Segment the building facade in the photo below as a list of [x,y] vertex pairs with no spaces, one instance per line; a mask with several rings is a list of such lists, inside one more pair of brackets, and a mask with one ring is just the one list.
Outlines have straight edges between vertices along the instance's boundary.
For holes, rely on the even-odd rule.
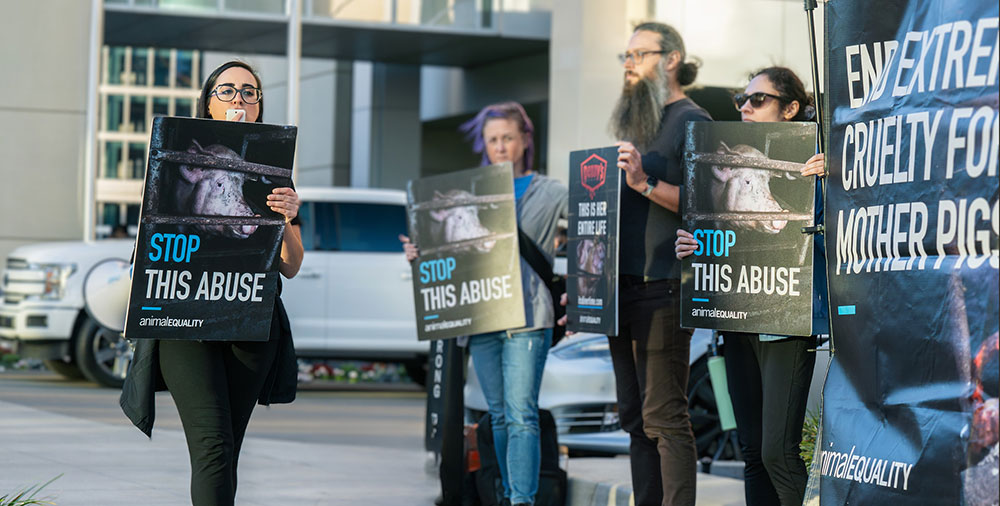
[[194,116],[202,76],[201,51],[163,48],[120,46],[104,46],[102,50],[99,95],[99,123],[97,127],[97,153],[95,190],[96,220],[95,234],[97,238],[110,236],[118,227],[124,227],[130,237],[137,231],[142,182],[146,166],[150,126],[155,116]]
[[570,150],[611,144],[606,122],[621,86],[622,72],[615,55],[623,50],[634,23],[655,18],[675,25],[685,36],[689,55],[703,59],[698,85],[732,88],[743,87],[748,71],[771,64],[786,64],[805,77],[809,72],[808,38],[801,3],[793,0],[407,0],[40,0],[4,3],[0,31],[5,69],[12,69],[0,83],[0,146],[5,154],[0,218],[0,256],[20,245],[34,242],[104,236],[117,225],[135,226],[150,123],[155,115],[191,115],[204,72],[235,56],[259,68],[267,96],[266,122],[298,124],[297,185],[404,188],[409,179],[470,166],[479,162],[455,128],[484,105],[501,100],[520,100],[536,123],[537,167],[565,181]]

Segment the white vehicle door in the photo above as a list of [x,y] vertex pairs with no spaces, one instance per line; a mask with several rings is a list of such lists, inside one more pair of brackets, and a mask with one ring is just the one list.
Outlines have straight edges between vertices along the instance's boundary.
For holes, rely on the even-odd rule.
[[[329,347],[334,350],[367,354],[374,352],[389,359],[396,352],[426,351],[427,345],[417,341],[410,266],[403,255],[398,235],[406,233],[406,217],[404,205],[394,204],[341,202],[317,205],[318,223],[322,224],[327,217],[335,222],[337,232],[336,251],[330,254],[329,269],[334,281],[329,291],[328,313],[329,317]],[[326,212],[318,211],[323,206]]]
[[326,310],[328,299],[328,291],[333,282],[330,276],[328,263],[330,254],[322,250],[323,231],[317,228],[318,224],[315,218],[315,203],[303,202],[300,208],[299,215],[302,222],[301,229],[304,251],[303,263],[297,275],[291,279],[282,278],[283,286],[282,299],[288,313],[295,344],[297,350],[325,350],[328,329]]

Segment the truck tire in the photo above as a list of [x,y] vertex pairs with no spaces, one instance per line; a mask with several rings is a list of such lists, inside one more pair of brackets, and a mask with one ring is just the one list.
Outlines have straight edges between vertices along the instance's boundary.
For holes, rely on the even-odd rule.
[[49,370],[64,377],[65,379],[76,380],[84,379],[83,374],[74,362],[66,362],[60,359],[56,359],[52,360],[44,360],[43,363]]
[[87,316],[80,325],[75,341],[75,360],[84,377],[102,386],[112,388],[121,388],[132,354],[131,348],[121,334],[103,327]]

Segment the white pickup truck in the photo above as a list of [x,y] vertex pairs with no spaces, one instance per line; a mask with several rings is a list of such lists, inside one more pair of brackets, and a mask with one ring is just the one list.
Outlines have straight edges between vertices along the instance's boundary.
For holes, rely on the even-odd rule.
[[[429,344],[417,340],[410,267],[401,251],[398,234],[406,233],[405,192],[392,190],[302,187],[298,190],[303,203],[300,210],[305,257],[297,277],[284,281],[282,298],[289,314],[297,353],[302,357],[392,361],[403,363],[413,380],[423,382]],[[31,245],[15,249],[8,258],[0,283],[0,339],[12,340],[21,356],[42,359],[51,370],[69,378],[86,378],[104,386],[120,386],[132,354],[122,335],[99,326],[84,309],[83,280],[92,267],[107,258],[130,259],[133,240],[107,240],[90,242],[59,242]]]

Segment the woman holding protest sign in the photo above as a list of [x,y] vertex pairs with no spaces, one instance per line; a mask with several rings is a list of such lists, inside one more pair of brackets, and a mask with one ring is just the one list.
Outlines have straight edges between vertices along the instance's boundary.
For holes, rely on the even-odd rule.
[[[748,505],[798,505],[802,503],[807,481],[807,472],[799,450],[808,394],[815,361],[815,338],[724,332],[725,358],[728,387],[733,401],[738,437],[745,462],[745,497]],[[815,121],[813,99],[806,92],[801,80],[789,68],[769,67],[753,73],[744,92],[734,96],[734,102],[744,122]],[[822,314],[814,317],[814,321],[827,319],[825,263],[821,262],[814,272],[814,305]],[[678,229],[674,252],[678,259],[691,255],[699,246],[690,232]],[[824,176],[824,153],[818,153],[810,158],[800,172],[802,176]],[[817,259],[824,258],[822,240],[816,240]],[[821,222],[822,202],[816,204],[817,222]]]
[[[297,367],[288,318],[280,298],[281,284],[279,276],[268,341],[262,342],[228,341],[166,340],[141,339],[136,341],[134,357],[124,384],[120,402],[124,412],[139,429],[151,437],[154,420],[154,390],[168,389],[174,400],[183,425],[191,462],[191,498],[194,506],[234,505],[237,482],[237,465],[242,442],[255,404],[286,403],[295,399]],[[206,79],[198,104],[198,117],[231,121],[263,122],[263,102],[260,79],[251,66],[241,61],[230,61],[216,68]],[[274,188],[263,203],[286,219],[280,250],[279,272],[287,278],[294,277],[301,266],[303,251],[297,215],[300,203],[294,188]]]
[[[533,125],[520,103],[506,102],[487,106],[461,128],[473,145],[474,152],[482,154],[482,165],[512,162],[518,227],[520,232],[521,271],[526,321],[526,327],[470,336],[468,345],[488,406],[496,454],[506,500],[515,505],[533,505],[538,488],[541,457],[538,400],[543,369],[552,338],[555,310],[549,288],[538,272],[546,269],[533,267],[538,262],[552,263],[559,220],[568,218],[568,190],[564,185],[533,171]],[[408,260],[413,261],[419,256],[418,248],[404,236],[400,236]]]

